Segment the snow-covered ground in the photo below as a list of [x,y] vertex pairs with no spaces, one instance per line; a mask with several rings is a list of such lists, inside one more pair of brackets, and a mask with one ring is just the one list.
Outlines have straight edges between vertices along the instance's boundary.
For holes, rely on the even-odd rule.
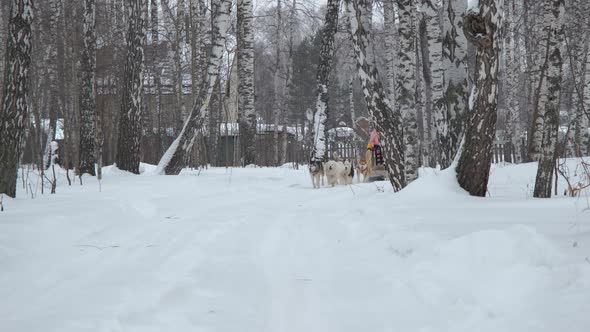
[[423,170],[421,178],[396,195],[385,182],[313,190],[307,171],[282,168],[185,171],[180,176],[130,175],[108,167],[100,193],[95,179],[85,178],[85,185],[66,186],[62,174],[57,194],[28,198],[22,189],[17,200],[4,199],[5,211],[0,214],[0,331],[15,332],[122,331],[309,332],[451,331],[536,332],[590,332],[590,215],[587,191],[579,198],[532,199],[530,193],[534,184],[535,164],[493,167],[489,198],[472,198],[459,189],[450,173]]

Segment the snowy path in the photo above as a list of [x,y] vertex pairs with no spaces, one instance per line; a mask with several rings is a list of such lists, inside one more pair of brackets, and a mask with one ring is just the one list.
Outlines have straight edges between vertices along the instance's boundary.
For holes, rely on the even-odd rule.
[[60,187],[58,195],[34,199],[21,198],[6,203],[7,210],[0,217],[0,331],[105,331],[336,332],[357,331],[554,331],[565,328],[572,332],[590,330],[590,218],[583,201],[559,198],[541,202],[526,197],[532,169],[518,166],[499,169],[492,176],[491,199],[478,199],[465,196],[442,175],[429,175],[402,193],[393,195],[385,184],[382,193],[374,183],[313,191],[306,172],[287,169],[211,169],[200,174],[186,173],[178,177],[131,176],[108,170],[101,194],[89,178],[86,186]]

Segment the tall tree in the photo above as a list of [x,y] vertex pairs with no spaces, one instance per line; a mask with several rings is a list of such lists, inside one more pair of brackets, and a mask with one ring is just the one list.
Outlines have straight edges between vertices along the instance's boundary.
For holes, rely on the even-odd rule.
[[442,0],[420,0],[421,4],[420,8],[426,24],[426,40],[423,42],[427,51],[424,61],[426,76],[429,78],[428,83],[430,89],[429,108],[432,112],[434,126],[436,130],[436,145],[438,149],[438,161],[442,169],[447,168],[450,164],[452,160],[452,153],[451,142],[449,136],[449,131],[447,105],[444,96],[443,83],[444,85],[444,70],[442,60],[442,43],[441,20],[439,14],[442,8]]
[[242,148],[242,156],[244,160],[244,165],[254,164],[256,161],[255,139],[256,135],[256,114],[254,106],[254,36],[252,24],[253,16],[253,7],[252,0],[238,0],[237,9],[238,31],[238,49],[237,53],[238,79],[238,113],[239,123],[240,145]]
[[529,28],[525,31],[526,40],[525,47],[527,50],[527,89],[529,108],[529,112],[532,113],[532,124],[527,132],[528,138],[528,161],[538,161],[542,153],[544,118],[539,112],[540,92],[541,80],[545,72],[544,59],[546,51],[546,43],[539,43],[539,40],[548,40],[547,30],[544,26],[544,1],[525,1],[525,14],[523,15],[525,22],[525,28]]
[[[585,72],[583,84],[583,107],[579,104],[577,115],[579,119],[578,126],[579,129],[576,132],[576,142],[579,142],[580,147],[579,156],[587,156],[590,152],[590,134],[588,130],[590,123],[590,32],[587,32],[585,63]],[[588,26],[590,26],[590,13],[588,16]]]
[[454,157],[458,150],[460,142],[462,138],[464,130],[465,115],[468,101],[468,81],[467,58],[467,41],[461,27],[463,23],[463,14],[467,7],[467,0],[445,0],[443,28],[443,38],[442,42],[443,52],[444,83],[443,89],[446,100],[446,104],[450,145],[450,155]]
[[49,112],[48,117],[49,118],[47,136],[45,147],[45,151],[43,159],[43,165],[44,169],[48,169],[52,162],[51,158],[52,150],[52,143],[55,139],[57,130],[57,122],[59,114],[59,108],[58,87],[59,83],[57,63],[58,63],[58,53],[57,55],[58,44],[57,39],[59,34],[58,29],[58,22],[61,15],[61,1],[57,0],[48,0],[46,9],[50,14],[46,16],[47,25],[39,32],[47,42],[45,50],[45,56],[43,60],[46,84],[49,89],[47,108]]
[[196,139],[203,128],[203,126],[209,119],[209,106],[219,74],[219,70],[225,47],[226,36],[230,22],[231,0],[212,0],[212,17],[213,17],[211,33],[212,43],[212,47],[209,54],[208,69],[206,80],[206,91],[201,98],[197,100],[184,124],[179,136],[175,139],[159,162],[157,169],[157,173],[164,173],[168,175],[177,175],[187,164],[193,148]]
[[385,160],[390,181],[395,191],[400,191],[406,184],[404,171],[403,152],[402,120],[399,110],[394,110],[387,96],[379,77],[378,71],[375,65],[368,61],[366,54],[367,50],[371,48],[372,43],[369,35],[362,24],[363,11],[366,7],[363,3],[364,0],[345,0],[346,8],[351,22],[350,26],[357,63],[357,67],[362,86],[365,99],[369,111],[375,119],[377,129],[382,135],[382,139],[384,147]]
[[[150,17],[151,39],[151,66],[153,78],[153,84],[155,88],[155,105],[153,108],[156,115],[156,121],[157,145],[156,149],[158,158],[161,157],[162,149],[162,128],[161,123],[162,101],[161,72],[161,65],[158,61],[159,31],[159,25],[158,0],[150,0]],[[193,81],[193,87],[197,84]]]
[[327,11],[325,17],[325,23],[322,33],[322,39],[320,51],[320,59],[317,74],[316,106],[312,130],[313,134],[313,144],[310,161],[313,162],[319,162],[327,158],[326,139],[326,125],[328,114],[328,104],[329,98],[328,89],[334,54],[334,39],[337,29],[338,24],[339,0],[328,0]]
[[385,76],[386,82],[385,86],[388,99],[392,102],[394,101],[395,73],[395,40],[396,36],[395,31],[395,21],[394,0],[383,0],[384,23],[386,62],[386,74]]
[[500,35],[502,20],[502,0],[479,0],[479,8],[473,8],[467,12],[463,24],[463,30],[467,38],[476,48],[475,82],[470,99],[470,110],[463,148],[457,168],[457,178],[460,186],[474,196],[486,196],[492,153],[492,145],[494,140],[497,115],[499,51],[502,40]]
[[84,46],[82,50],[81,65],[80,115],[80,124],[79,169],[80,175],[86,173],[91,175],[95,175],[95,140],[96,110],[96,94],[95,81],[96,59],[95,3],[94,0],[83,0],[83,14],[84,12],[83,31],[84,35],[83,40]]
[[0,192],[12,197],[16,196],[17,171],[23,143],[28,113],[27,92],[28,84],[27,79],[31,59],[32,39],[31,26],[33,19],[33,0],[12,0],[8,26],[4,72],[3,96],[0,111],[0,136],[2,140],[0,147]]
[[120,169],[134,173],[139,175],[141,132],[141,122],[143,87],[143,75],[144,47],[146,39],[146,12],[147,0],[129,0],[128,7],[127,58],[124,73],[124,88],[120,111],[119,135],[117,151],[117,165]]
[[397,0],[399,21],[398,26],[400,48],[398,54],[398,60],[396,84],[396,106],[403,119],[403,127],[405,151],[405,163],[404,170],[407,184],[411,182],[418,177],[419,158],[418,157],[418,132],[416,108],[416,6],[416,0]]
[[561,51],[563,39],[563,14],[565,10],[564,0],[544,0],[545,15],[544,16],[545,28],[547,32],[546,52],[545,63],[543,67],[544,74],[541,80],[538,105],[539,109],[538,111],[539,117],[543,119],[543,138],[541,151],[533,195],[539,198],[547,198],[551,197],[552,182],[555,165],[556,153],[559,125],[559,113],[561,89],[561,78],[563,61]]
[[[571,61],[574,65],[570,66],[573,73],[574,84],[572,96],[572,107],[573,111],[571,115],[572,121],[568,133],[568,140],[569,156],[581,157],[588,155],[588,141],[589,137],[588,128],[590,113],[590,2],[578,0],[571,7],[572,22],[566,38],[569,37],[566,43],[568,47],[568,53]],[[576,37],[580,35],[584,36],[584,42],[580,43],[576,42]]]
[[279,134],[279,125],[284,118],[285,114],[285,107],[284,103],[285,93],[285,67],[282,59],[283,45],[282,26],[283,28],[282,9],[283,0],[277,0],[275,22],[275,63],[273,79],[274,87],[274,105],[273,118],[274,122],[273,131],[273,140],[274,144],[273,157],[273,163],[275,166],[279,166],[282,158],[281,154]]

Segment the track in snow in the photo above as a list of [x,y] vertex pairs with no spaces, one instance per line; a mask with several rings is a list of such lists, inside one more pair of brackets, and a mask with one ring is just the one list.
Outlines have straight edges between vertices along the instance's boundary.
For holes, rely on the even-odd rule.
[[[569,331],[586,331],[590,320],[584,313],[590,309],[590,264],[584,262],[585,248],[571,249],[571,240],[588,246],[588,225],[579,221],[582,212],[569,201],[557,199],[543,203],[510,195],[487,200],[469,198],[444,183],[444,178],[432,178],[432,190],[416,186],[402,195],[378,191],[374,183],[313,191],[306,172],[283,169],[212,169],[199,175],[188,172],[178,177],[150,176],[126,176],[114,171],[107,172],[101,194],[89,178],[85,187],[60,187],[58,195],[10,201],[6,212],[0,216],[0,299],[0,331],[266,331],[270,332],[421,331],[553,331],[570,321]],[[519,188],[502,188],[504,178],[497,178],[498,191],[518,193]]]

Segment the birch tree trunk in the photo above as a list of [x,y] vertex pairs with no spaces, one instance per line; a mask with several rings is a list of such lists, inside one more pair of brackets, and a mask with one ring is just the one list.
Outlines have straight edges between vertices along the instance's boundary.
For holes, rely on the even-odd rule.
[[[571,10],[577,11],[577,17],[581,23],[582,29],[573,33],[584,31],[585,39],[582,52],[576,55],[576,64],[580,69],[575,72],[576,78],[573,95],[574,99],[573,108],[575,112],[573,115],[573,125],[569,127],[571,135],[568,140],[572,148],[570,156],[581,157],[588,155],[589,132],[588,134],[590,111],[590,3],[584,3],[582,8],[578,7]],[[577,44],[574,38],[569,39],[567,45],[571,47]]]
[[225,46],[226,35],[229,27],[231,6],[231,0],[212,0],[212,13],[213,17],[212,32],[212,48],[209,56],[208,69],[206,80],[206,92],[197,100],[185,122],[180,134],[171,145],[159,162],[157,169],[158,174],[164,173],[168,175],[177,175],[188,163],[194,144],[199,133],[203,129],[203,125],[209,120],[209,104],[213,95]]
[[312,130],[313,134],[313,143],[310,160],[312,162],[318,162],[328,159],[326,145],[326,125],[328,113],[328,102],[329,100],[328,89],[334,54],[334,39],[337,29],[338,24],[339,0],[328,0],[327,10],[325,18],[325,24],[323,29],[320,53],[320,58],[317,75],[316,106],[314,117]]
[[436,167],[436,152],[437,146],[433,135],[437,134],[433,131],[432,102],[432,83],[429,59],[430,59],[429,52],[426,23],[424,15],[420,15],[417,25],[415,63],[416,78],[415,91],[415,108],[418,119],[418,137],[420,156],[420,165],[431,167]]
[[446,104],[450,146],[450,154],[453,160],[459,148],[459,145],[463,135],[465,124],[465,118],[468,101],[468,81],[467,58],[467,41],[461,27],[463,23],[463,14],[467,8],[467,1],[463,0],[445,0],[443,28],[443,38],[442,42],[443,52],[442,56],[443,60],[444,76],[443,88]]
[[121,105],[120,114],[119,132],[116,163],[119,169],[139,174],[141,133],[141,122],[143,87],[143,74],[144,48],[146,37],[146,12],[147,0],[131,0],[128,5],[129,14],[128,23],[129,21],[127,36],[127,57],[124,75],[124,87]]
[[397,0],[399,20],[398,27],[399,34],[400,48],[398,55],[398,60],[396,84],[396,104],[398,111],[403,117],[403,127],[405,151],[404,169],[405,175],[405,182],[410,183],[418,177],[419,157],[418,127],[416,109],[416,25],[416,5],[415,0]]
[[50,14],[46,16],[48,26],[41,29],[42,40],[43,39],[49,42],[45,50],[45,57],[43,60],[47,84],[49,89],[48,103],[46,105],[49,111],[48,117],[49,117],[47,136],[43,161],[43,166],[46,171],[51,166],[51,144],[55,139],[57,129],[58,107],[58,83],[57,52],[58,18],[60,13],[59,0],[48,0],[48,9]]
[[[354,49],[357,61],[357,65],[365,99],[369,112],[375,117],[377,130],[381,133],[382,144],[384,149],[385,160],[390,182],[396,192],[404,188],[406,184],[404,172],[403,151],[402,120],[399,110],[393,110],[379,77],[377,69],[373,64],[369,62],[366,54],[367,50],[371,48],[371,39],[362,24],[362,10],[367,7],[363,4],[363,0],[345,0],[346,9],[351,22],[350,26]],[[354,1],[351,5],[350,1]]]
[[160,66],[158,62],[159,29],[158,0],[151,0],[150,7],[151,47],[152,45],[152,66],[153,84],[155,88],[155,105],[154,109],[156,115],[157,137],[158,140],[156,149],[157,151],[157,157],[160,158],[162,151],[161,119],[161,87]]
[[501,42],[500,34],[502,21],[503,0],[479,0],[479,10],[467,11],[463,24],[463,29],[467,39],[477,48],[476,55],[475,82],[470,100],[470,111],[463,148],[457,168],[457,178],[460,186],[472,195],[484,197],[486,194],[492,155],[492,148],[495,132],[497,113],[499,54]]
[[0,192],[14,198],[16,194],[16,188],[18,165],[23,143],[28,114],[27,93],[28,84],[27,80],[31,57],[32,40],[31,27],[33,19],[33,0],[12,0],[10,13],[9,17],[4,70],[4,79],[2,101],[0,112],[0,136],[2,140],[0,147]]
[[206,69],[205,61],[206,55],[206,46],[207,34],[205,22],[206,22],[206,11],[207,9],[203,0],[189,0],[190,33],[192,37],[190,38],[191,56],[191,72],[192,94],[192,105],[196,102],[203,84],[205,83]]
[[438,151],[438,161],[442,169],[449,167],[453,157],[449,133],[447,105],[445,101],[443,88],[444,82],[444,70],[442,62],[442,38],[441,23],[439,13],[442,8],[442,0],[421,0],[421,11],[424,16],[426,24],[426,43],[428,51],[428,60],[423,62],[428,65],[428,71],[430,79],[431,96],[430,100],[434,126],[436,131],[436,144]]
[[[8,25],[6,21],[7,15],[0,15],[0,45],[5,46],[7,41],[7,30]],[[4,52],[0,52],[0,91],[3,91],[3,87],[4,81],[3,83],[4,72],[5,56]],[[8,13],[9,9],[6,6],[6,1],[0,1],[0,12],[4,13]]]
[[[579,130],[576,131],[576,142],[580,142],[579,153],[580,156],[588,156],[590,153],[590,134],[588,131],[590,124],[590,32],[588,32],[585,60],[585,69],[583,93],[583,107],[579,105],[578,106],[577,116],[579,120],[578,126]],[[590,14],[588,17],[588,26],[590,26]]]
[[274,121],[273,132],[273,140],[274,144],[273,149],[273,157],[272,164],[279,167],[280,140],[279,139],[279,124],[284,112],[284,81],[282,76],[283,70],[283,65],[281,57],[282,43],[282,39],[281,28],[283,23],[282,20],[282,0],[277,0],[276,15],[276,21],[275,25],[276,29],[275,36],[276,36],[275,53],[276,63],[274,71],[274,104],[273,117]]
[[544,68],[544,75],[541,79],[538,108],[539,117],[544,119],[542,147],[533,196],[540,198],[550,198],[551,194],[553,174],[555,164],[559,125],[559,114],[561,87],[562,59],[561,49],[563,40],[563,24],[564,0],[544,0],[544,5],[545,11],[544,20],[548,38]]
[[256,147],[255,143],[256,133],[256,114],[254,105],[254,36],[252,23],[253,19],[253,7],[252,0],[238,0],[237,8],[238,30],[238,49],[237,53],[238,79],[238,109],[239,127],[240,143],[244,165],[256,164]]
[[395,23],[394,0],[383,0],[384,21],[386,68],[386,74],[385,76],[386,82],[385,86],[388,99],[393,103],[395,99],[394,97],[395,81],[395,30]]
[[[545,74],[544,58],[546,51],[546,44],[538,41],[543,40],[548,40],[547,31],[544,27],[544,15],[539,13],[543,12],[544,1],[537,1],[533,2],[529,1],[525,8],[525,20],[530,18],[531,24],[530,30],[525,33],[527,37],[526,50],[527,48],[527,63],[528,65],[527,72],[529,76],[530,94],[529,98],[532,115],[532,124],[528,131],[528,157],[529,161],[538,161],[542,152],[544,120],[543,114],[539,114],[540,91],[541,81]],[[541,10],[536,11],[537,7]]]
[[96,59],[95,5],[94,0],[84,0],[83,5],[83,34],[84,32],[83,40],[84,46],[82,50],[81,63],[81,79],[80,102],[80,121],[79,168],[80,176],[85,173],[95,176],[95,140],[96,110],[96,94],[95,81]]
[[519,77],[520,67],[517,51],[517,32],[515,28],[515,21],[518,17],[515,8],[515,0],[505,0],[506,9],[504,18],[506,27],[505,31],[503,59],[502,74],[505,111],[504,155],[504,162],[513,162],[512,157],[512,153],[514,149],[513,141],[517,122],[515,118],[518,114]]

